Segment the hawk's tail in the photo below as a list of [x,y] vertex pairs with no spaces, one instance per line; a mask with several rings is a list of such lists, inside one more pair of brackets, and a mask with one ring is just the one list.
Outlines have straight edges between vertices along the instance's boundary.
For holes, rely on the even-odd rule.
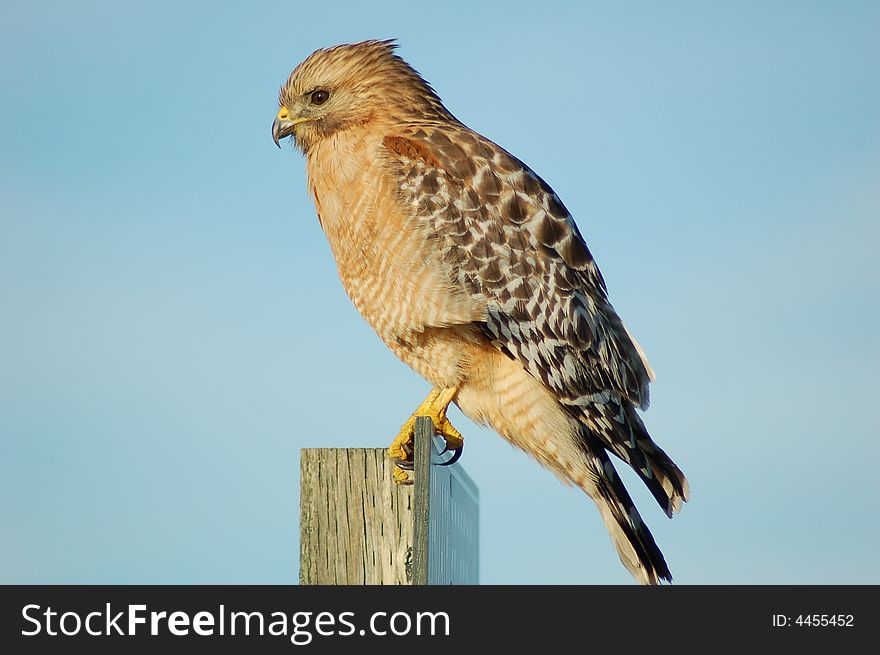
[[623,564],[641,584],[657,584],[661,581],[672,582],[672,577],[663,555],[647,527],[643,522],[632,500],[617,473],[602,442],[587,430],[583,428],[582,435],[586,455],[589,459],[592,472],[596,477],[595,488],[586,490],[596,503]]
[[687,502],[689,495],[689,485],[683,473],[664,451],[653,441],[640,417],[630,402],[614,397],[608,403],[592,403],[582,419],[601,440],[604,446],[632,468],[650,491],[669,518],[679,511],[683,502]]

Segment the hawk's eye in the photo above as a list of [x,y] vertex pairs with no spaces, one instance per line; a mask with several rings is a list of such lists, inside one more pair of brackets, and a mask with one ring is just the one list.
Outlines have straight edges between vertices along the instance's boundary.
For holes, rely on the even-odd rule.
[[318,89],[311,93],[311,103],[315,105],[322,105],[328,101],[330,95],[328,91],[322,89]]

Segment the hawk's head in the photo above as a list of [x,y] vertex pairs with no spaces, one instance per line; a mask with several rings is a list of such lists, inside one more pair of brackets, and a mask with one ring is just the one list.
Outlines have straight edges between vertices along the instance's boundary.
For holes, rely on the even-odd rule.
[[448,120],[451,116],[431,88],[416,71],[393,52],[396,46],[392,40],[372,40],[359,43],[342,45],[316,51],[296,67],[280,90],[279,99],[280,108],[272,128],[273,138],[278,145],[281,138],[293,135],[297,146],[305,153],[318,141],[342,130],[376,121],[391,123],[440,116]]

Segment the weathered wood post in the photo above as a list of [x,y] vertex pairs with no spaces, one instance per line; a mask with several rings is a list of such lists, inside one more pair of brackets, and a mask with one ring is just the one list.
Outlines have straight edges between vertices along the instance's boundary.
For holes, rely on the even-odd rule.
[[414,486],[398,486],[393,482],[392,467],[384,449],[302,449],[301,454],[300,550],[300,584],[476,584],[478,580],[478,489],[459,464],[440,466],[431,419],[418,416],[415,429]]

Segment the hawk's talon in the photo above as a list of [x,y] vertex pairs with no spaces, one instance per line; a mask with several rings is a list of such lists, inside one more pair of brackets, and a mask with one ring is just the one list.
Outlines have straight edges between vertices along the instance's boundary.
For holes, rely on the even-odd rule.
[[399,484],[412,483],[404,470],[413,470],[414,436],[416,416],[427,416],[431,419],[435,433],[443,438],[445,442],[444,452],[454,452],[453,456],[443,465],[448,465],[457,461],[460,456],[463,445],[463,437],[452,425],[445,414],[457,391],[457,387],[443,388],[435,387],[419,407],[402,426],[398,435],[388,449],[388,457],[395,463],[394,476],[395,481]]
[[454,454],[449,459],[438,463],[439,466],[450,466],[456,463],[461,456],[463,452],[463,445],[457,448],[449,449],[448,446],[440,453],[441,455],[447,452],[451,452]]
[[403,470],[408,471],[414,470],[414,462],[410,460],[395,459],[391,461],[394,461],[395,466]]

